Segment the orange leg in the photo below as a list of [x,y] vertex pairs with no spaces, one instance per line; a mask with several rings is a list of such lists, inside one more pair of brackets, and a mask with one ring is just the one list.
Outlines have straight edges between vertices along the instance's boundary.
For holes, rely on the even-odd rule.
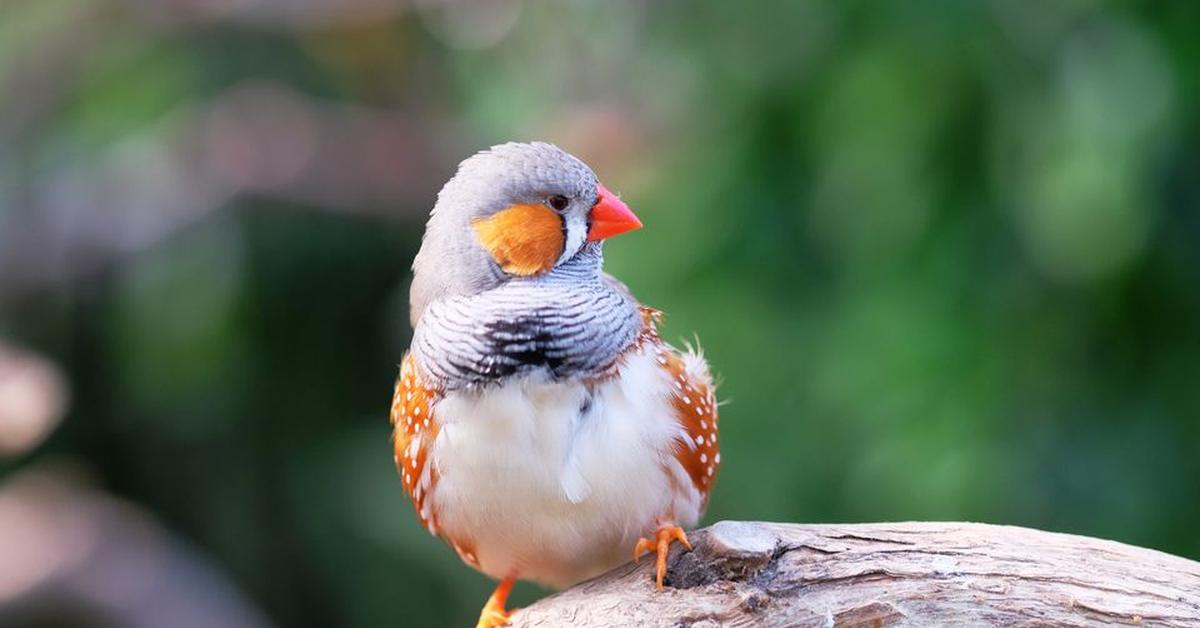
[[516,580],[515,576],[508,576],[502,580],[489,598],[481,612],[476,628],[498,628],[508,624],[511,612],[505,609],[507,599]]
[[656,553],[656,579],[658,591],[663,591],[663,581],[666,571],[666,563],[669,551],[669,547],[672,540],[677,540],[689,550],[692,548],[683,529],[674,525],[667,525],[659,528],[656,533],[655,540],[640,538],[634,550],[634,561],[637,562],[644,553],[652,551]]

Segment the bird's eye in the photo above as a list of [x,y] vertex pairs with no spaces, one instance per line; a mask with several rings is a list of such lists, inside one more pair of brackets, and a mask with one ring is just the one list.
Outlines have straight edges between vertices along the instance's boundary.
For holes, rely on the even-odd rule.
[[569,204],[569,200],[567,197],[560,195],[552,195],[547,200],[547,204],[553,209],[557,211],[562,211],[566,209]]

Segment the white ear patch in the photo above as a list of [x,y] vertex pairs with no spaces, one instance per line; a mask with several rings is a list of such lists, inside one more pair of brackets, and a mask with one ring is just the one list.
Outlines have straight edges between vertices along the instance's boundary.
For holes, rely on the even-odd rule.
[[586,219],[582,216],[576,215],[570,215],[565,217],[566,235],[563,251],[560,257],[555,263],[556,266],[568,260],[578,252],[585,242],[587,231]]

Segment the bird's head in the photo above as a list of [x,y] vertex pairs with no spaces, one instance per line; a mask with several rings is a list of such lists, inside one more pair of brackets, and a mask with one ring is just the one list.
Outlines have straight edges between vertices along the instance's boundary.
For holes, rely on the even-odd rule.
[[454,177],[442,188],[428,223],[422,245],[413,265],[414,275],[411,298],[411,318],[414,326],[427,304],[443,296],[468,295],[487,290],[514,279],[545,274],[575,258],[583,252],[596,252],[605,238],[641,227],[641,222],[623,202],[604,187],[586,164],[555,145],[537,142],[503,144],[484,150],[463,161]]

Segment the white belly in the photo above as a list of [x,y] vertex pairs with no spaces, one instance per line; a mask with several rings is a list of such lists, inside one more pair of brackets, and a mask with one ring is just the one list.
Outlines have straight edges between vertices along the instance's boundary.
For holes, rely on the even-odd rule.
[[638,537],[651,533],[660,522],[695,525],[702,499],[671,452],[677,439],[687,439],[675,419],[667,396],[670,384],[649,348],[628,357],[618,376],[594,386],[591,396],[582,382],[548,382],[542,377],[528,377],[480,392],[456,392],[445,397],[433,408],[441,428],[430,452],[439,479],[429,497],[441,530],[450,538],[472,545],[481,570],[497,579],[511,574],[560,588],[598,574],[629,559]]

